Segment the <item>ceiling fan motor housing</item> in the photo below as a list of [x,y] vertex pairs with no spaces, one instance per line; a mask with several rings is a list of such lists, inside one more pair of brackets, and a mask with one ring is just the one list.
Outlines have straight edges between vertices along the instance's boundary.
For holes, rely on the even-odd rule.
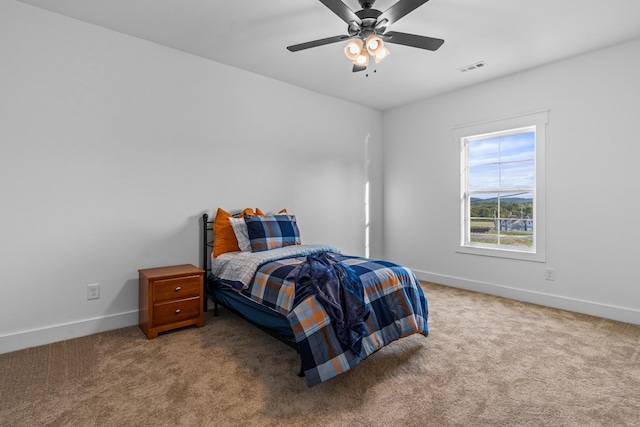
[[348,27],[348,32],[350,36],[357,36],[361,38],[365,38],[370,35],[379,33],[376,31],[377,19],[382,13],[381,11],[369,8],[355,12],[355,13],[361,21],[361,25],[353,21]]

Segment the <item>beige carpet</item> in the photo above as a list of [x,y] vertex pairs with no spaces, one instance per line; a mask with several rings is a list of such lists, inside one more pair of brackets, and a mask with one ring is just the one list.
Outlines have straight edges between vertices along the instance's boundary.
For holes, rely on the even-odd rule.
[[424,288],[430,304],[430,337],[414,336],[397,341],[368,358],[352,371],[309,389],[298,376],[299,358],[293,350],[225,310],[218,319],[207,313],[205,328],[185,328],[148,341],[136,326],[45,346],[0,355],[0,425],[5,426],[342,426],[623,426],[640,425],[640,327],[425,283]]

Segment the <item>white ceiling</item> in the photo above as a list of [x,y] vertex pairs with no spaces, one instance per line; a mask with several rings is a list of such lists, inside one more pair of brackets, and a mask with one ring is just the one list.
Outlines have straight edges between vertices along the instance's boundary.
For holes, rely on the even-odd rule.
[[[97,25],[144,39],[321,93],[383,111],[424,98],[640,37],[640,0],[431,0],[392,25],[389,30],[445,39],[444,45],[435,52],[398,45],[388,45],[392,55],[366,72],[352,73],[351,62],[343,55],[344,41],[293,53],[286,50],[286,46],[347,33],[347,24],[317,0],[19,0],[33,5]],[[456,70],[479,61],[485,61],[486,67],[463,73]],[[397,0],[376,0],[374,7],[384,12]],[[353,11],[361,8],[357,0],[343,0]]]

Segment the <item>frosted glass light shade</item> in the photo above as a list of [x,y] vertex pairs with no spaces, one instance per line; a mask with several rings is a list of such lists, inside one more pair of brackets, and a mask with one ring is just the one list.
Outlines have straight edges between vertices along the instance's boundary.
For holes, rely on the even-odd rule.
[[390,52],[385,46],[383,49],[374,56],[375,62],[378,63],[388,56],[390,53]]
[[345,54],[350,60],[355,61],[359,55],[363,48],[363,41],[360,39],[355,39],[348,43],[344,50]]
[[384,49],[384,44],[380,37],[376,35],[371,35],[367,37],[366,42],[366,46],[368,51],[370,55],[375,56]]
[[361,51],[354,61],[354,63],[360,66],[367,66],[368,64],[369,59],[369,55],[366,49],[366,48],[363,47]]

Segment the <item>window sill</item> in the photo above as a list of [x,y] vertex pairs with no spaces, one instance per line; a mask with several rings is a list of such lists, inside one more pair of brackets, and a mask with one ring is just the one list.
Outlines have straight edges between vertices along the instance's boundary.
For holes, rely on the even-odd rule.
[[525,261],[546,263],[546,258],[544,253],[538,253],[519,251],[515,250],[495,249],[478,247],[468,246],[460,246],[456,252],[459,253],[472,255],[493,257]]

